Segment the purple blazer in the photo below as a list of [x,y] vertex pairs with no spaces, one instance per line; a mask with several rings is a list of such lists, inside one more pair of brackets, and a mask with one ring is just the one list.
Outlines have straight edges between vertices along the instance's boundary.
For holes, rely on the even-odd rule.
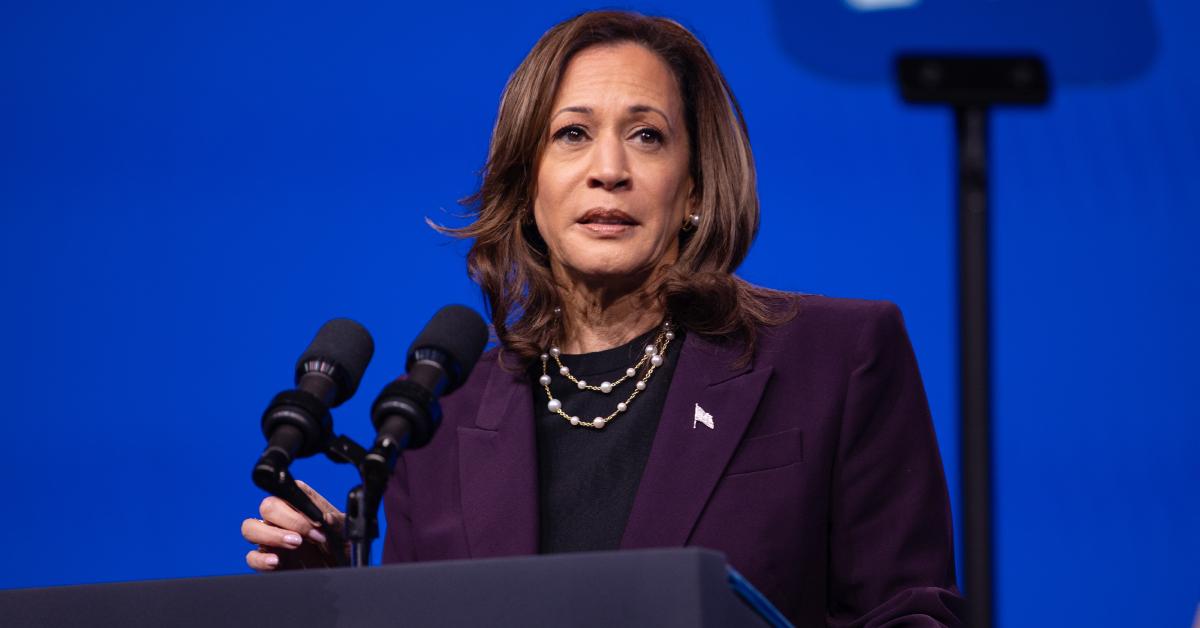
[[[892,303],[797,296],[798,315],[787,324],[761,330],[753,362],[745,367],[733,366],[744,348],[687,333],[621,545],[623,549],[693,545],[718,550],[798,626],[959,626],[963,603],[956,590],[950,510],[942,465],[918,368],[898,308]],[[385,562],[493,557],[538,553],[538,481],[531,384],[527,376],[500,369],[495,349],[484,355],[463,387],[442,400],[444,423],[428,447],[404,453],[386,494]],[[697,405],[712,416],[713,429],[695,422]]]

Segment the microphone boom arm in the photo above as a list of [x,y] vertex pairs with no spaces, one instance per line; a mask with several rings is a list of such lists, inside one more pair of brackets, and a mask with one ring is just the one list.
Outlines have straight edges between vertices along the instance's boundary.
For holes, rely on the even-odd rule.
[[289,470],[289,459],[277,449],[269,448],[260,458],[256,464],[252,473],[253,482],[263,490],[283,500],[298,510],[311,520],[324,526],[323,513],[299,487]]

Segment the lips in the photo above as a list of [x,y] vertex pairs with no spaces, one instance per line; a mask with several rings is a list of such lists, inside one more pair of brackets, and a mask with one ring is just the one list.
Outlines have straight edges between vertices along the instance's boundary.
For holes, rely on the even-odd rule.
[[580,224],[589,225],[637,226],[639,223],[626,213],[618,209],[612,208],[593,208],[585,213],[578,221]]

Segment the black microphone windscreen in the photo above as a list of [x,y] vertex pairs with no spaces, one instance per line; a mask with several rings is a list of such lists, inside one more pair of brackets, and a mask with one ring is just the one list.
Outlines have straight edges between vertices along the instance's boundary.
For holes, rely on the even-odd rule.
[[449,370],[449,380],[445,393],[449,392],[461,385],[481,355],[488,339],[488,328],[482,317],[471,308],[461,305],[448,305],[438,311],[410,346],[407,359],[409,363],[407,367],[411,369],[414,352],[424,348],[435,348],[445,353],[455,362]]
[[337,386],[337,392],[332,407],[336,407],[353,396],[372,357],[374,349],[374,342],[368,331],[360,324],[351,319],[331,319],[321,327],[316,336],[296,363],[296,382],[306,370],[305,365],[308,361],[318,360],[334,365],[332,376]]

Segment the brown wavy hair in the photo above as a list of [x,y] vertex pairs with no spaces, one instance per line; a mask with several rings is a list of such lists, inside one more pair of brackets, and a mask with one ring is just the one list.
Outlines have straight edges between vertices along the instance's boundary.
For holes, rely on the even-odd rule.
[[472,210],[473,223],[459,229],[435,227],[451,236],[474,239],[468,255],[468,273],[481,287],[502,352],[524,367],[558,339],[554,310],[559,301],[546,246],[533,222],[532,209],[539,161],[546,146],[552,105],[565,69],[573,56],[588,47],[633,42],[655,52],[672,70],[681,88],[691,149],[690,172],[695,188],[695,210],[702,218],[696,229],[681,233],[679,257],[654,289],[672,319],[690,332],[747,343],[742,362],[750,360],[758,326],[780,323],[790,317],[785,294],[754,286],[732,275],[745,257],[759,226],[759,207],[753,158],[743,114],[723,75],[702,44],[694,35],[674,20],[621,11],[588,12],[556,25],[544,34],[510,78],[502,96],[480,189],[462,203]]

